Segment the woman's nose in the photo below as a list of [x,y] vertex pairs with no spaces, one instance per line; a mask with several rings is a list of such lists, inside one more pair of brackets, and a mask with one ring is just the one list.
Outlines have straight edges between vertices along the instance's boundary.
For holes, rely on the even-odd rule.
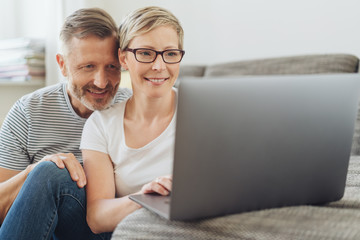
[[158,54],[154,62],[153,63],[152,69],[155,70],[160,71],[165,70],[166,66],[166,64],[163,60],[162,56],[159,54]]

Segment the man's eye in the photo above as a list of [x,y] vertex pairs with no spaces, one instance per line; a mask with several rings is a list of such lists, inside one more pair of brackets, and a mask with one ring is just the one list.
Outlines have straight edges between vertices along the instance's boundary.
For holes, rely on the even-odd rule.
[[94,65],[90,64],[83,66],[84,69],[90,69],[94,68]]
[[111,65],[107,66],[110,68],[116,68],[117,70],[118,67],[114,65],[109,64]]
[[110,64],[109,66],[108,64],[108,69],[113,70],[117,70],[115,71],[120,70],[120,67],[119,66]]

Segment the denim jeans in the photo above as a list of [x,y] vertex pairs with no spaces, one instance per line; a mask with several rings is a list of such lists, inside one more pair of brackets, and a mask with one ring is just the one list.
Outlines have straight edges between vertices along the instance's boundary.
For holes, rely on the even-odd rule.
[[106,239],[110,239],[112,233],[105,233],[96,235],[92,233],[86,222],[86,197],[84,188],[78,188],[77,184],[70,177],[69,172],[65,169],[59,169],[53,162],[42,162],[31,171],[27,178],[16,199],[10,209],[0,229],[0,239],[3,240],[23,240],[60,239],[58,240],[85,239],[97,239],[101,240]]

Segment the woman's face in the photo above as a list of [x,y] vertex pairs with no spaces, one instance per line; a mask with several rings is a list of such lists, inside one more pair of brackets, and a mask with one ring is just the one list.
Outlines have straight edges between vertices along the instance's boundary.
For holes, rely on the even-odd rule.
[[[140,93],[144,94],[148,97],[161,97],[171,92],[171,90],[178,76],[180,63],[170,64],[164,62],[160,54],[159,54],[153,63],[141,63],[136,60],[134,53],[127,51],[119,52],[119,56],[122,67],[128,70],[131,78],[133,91],[134,95]],[[171,49],[178,49],[179,40],[176,31],[170,26],[160,26],[146,33],[136,37],[131,40],[128,47],[129,49],[145,48],[160,51]]]

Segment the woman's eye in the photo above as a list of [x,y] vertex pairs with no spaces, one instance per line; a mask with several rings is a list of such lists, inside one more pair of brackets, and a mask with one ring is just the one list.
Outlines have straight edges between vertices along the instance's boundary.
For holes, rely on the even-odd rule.
[[166,55],[170,57],[174,57],[178,55],[179,53],[175,51],[170,51],[172,52],[167,52]]
[[142,51],[138,53],[144,56],[150,56],[151,54],[151,52],[149,51]]

